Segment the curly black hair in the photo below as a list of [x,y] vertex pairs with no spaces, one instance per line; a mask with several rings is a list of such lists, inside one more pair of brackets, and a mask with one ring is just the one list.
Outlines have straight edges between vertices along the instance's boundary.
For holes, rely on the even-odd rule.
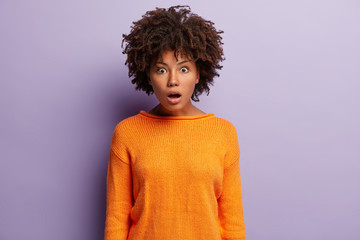
[[161,57],[163,50],[174,50],[175,57],[177,60],[177,54],[180,53],[195,62],[200,75],[199,83],[195,87],[191,100],[198,102],[199,100],[198,96],[205,90],[209,96],[210,89],[208,85],[213,85],[213,80],[215,76],[219,76],[218,72],[222,67],[219,62],[225,60],[222,47],[222,38],[220,35],[223,31],[217,31],[214,26],[213,22],[204,19],[196,14],[192,13],[190,7],[178,5],[167,9],[161,8],[146,12],[140,20],[134,22],[129,35],[123,34],[122,46],[127,43],[122,54],[127,54],[127,59],[125,63],[129,69],[129,77],[135,76],[131,81],[136,86],[136,90],[143,90],[149,95],[154,93],[152,86],[148,83],[147,73],[153,60]]

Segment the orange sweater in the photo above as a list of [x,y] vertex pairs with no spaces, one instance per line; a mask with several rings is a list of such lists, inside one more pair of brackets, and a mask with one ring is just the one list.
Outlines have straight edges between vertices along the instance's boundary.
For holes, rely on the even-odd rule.
[[141,110],[138,114],[128,118],[118,123],[114,130],[111,143],[107,177],[107,196],[106,207],[105,240],[198,240],[202,239],[207,240],[230,239],[245,240],[245,230],[242,201],[239,159],[240,153],[236,129],[231,123],[210,113],[198,116],[155,116]]

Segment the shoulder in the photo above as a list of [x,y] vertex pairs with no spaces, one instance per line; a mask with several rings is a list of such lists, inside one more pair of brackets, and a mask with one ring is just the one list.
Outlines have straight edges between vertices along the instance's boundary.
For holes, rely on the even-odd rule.
[[220,117],[214,117],[214,125],[218,126],[221,130],[227,134],[232,134],[237,135],[237,131],[235,125],[231,122],[230,121]]
[[112,139],[111,143],[113,146],[116,145],[127,144],[131,137],[138,128],[139,130],[139,125],[141,125],[138,115],[134,115],[126,118],[117,123],[115,127],[114,127]]
[[225,157],[224,166],[226,168],[236,161],[240,160],[239,159],[240,154],[240,150],[238,136],[237,131],[235,125],[231,122],[225,119],[221,118],[217,118],[217,121],[219,121],[223,127],[223,131],[222,132],[224,137],[223,142],[223,143],[226,148],[226,153]]
[[138,126],[142,124],[138,113],[135,115],[131,116],[124,119],[117,123],[114,129],[114,133],[119,134],[125,134],[130,131],[135,130]]
[[216,125],[220,126],[219,128],[220,132],[223,137],[223,144],[224,144],[230,149],[235,149],[236,152],[239,147],[238,134],[238,133],[236,128],[234,124],[228,120],[218,117],[217,116],[215,120],[217,123]]

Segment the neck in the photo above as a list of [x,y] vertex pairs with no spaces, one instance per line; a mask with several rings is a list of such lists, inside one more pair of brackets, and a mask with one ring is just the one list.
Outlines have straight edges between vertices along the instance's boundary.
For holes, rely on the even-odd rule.
[[206,113],[197,108],[191,104],[190,108],[185,110],[175,111],[170,111],[165,108],[160,104],[159,104],[149,111],[149,114],[151,114],[159,116],[196,116],[206,114]]

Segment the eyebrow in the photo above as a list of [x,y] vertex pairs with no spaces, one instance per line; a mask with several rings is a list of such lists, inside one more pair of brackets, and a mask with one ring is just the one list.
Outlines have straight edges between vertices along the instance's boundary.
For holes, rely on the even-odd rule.
[[[185,60],[183,61],[178,63],[177,65],[180,65],[184,63],[188,62],[190,61]],[[166,63],[162,62],[156,62],[157,64],[161,64],[167,66],[168,66]]]

